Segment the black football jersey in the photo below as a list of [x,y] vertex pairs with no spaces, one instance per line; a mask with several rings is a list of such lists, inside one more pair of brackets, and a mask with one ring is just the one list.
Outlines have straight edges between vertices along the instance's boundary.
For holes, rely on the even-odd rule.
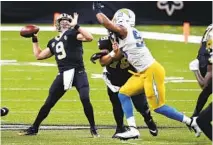
[[200,48],[198,52],[197,58],[199,61],[201,67],[206,67],[208,63],[209,56],[209,52],[207,48],[207,41],[209,34],[212,30],[213,29],[213,25],[211,25],[213,24],[209,25],[204,33],[204,35],[203,35]]
[[[111,82],[113,85],[120,86],[124,85],[127,80],[131,77],[132,73],[131,75],[128,71],[129,70],[135,71],[134,67],[130,65],[126,58],[124,56],[121,60],[117,61],[113,61],[108,65],[106,66],[107,72],[107,77]],[[110,40],[110,36],[104,36],[106,37],[101,37],[98,42],[98,45],[100,50],[107,49],[109,52],[112,51],[112,44]]]
[[207,66],[209,63],[210,53],[210,49],[207,48],[207,44],[208,40],[207,41],[210,32],[212,31],[213,27],[212,23],[211,25],[209,25],[204,33],[201,41],[201,45],[199,50],[198,53],[197,58],[199,61],[199,65],[201,72],[202,76],[206,76],[205,75],[207,71]]
[[77,40],[76,37],[78,33],[75,29],[69,29],[60,36],[57,36],[49,41],[47,45],[50,49],[51,53],[55,55],[55,59],[57,63],[59,71],[60,72],[61,72],[74,68],[79,69],[83,69],[84,71],[83,54],[82,41]]

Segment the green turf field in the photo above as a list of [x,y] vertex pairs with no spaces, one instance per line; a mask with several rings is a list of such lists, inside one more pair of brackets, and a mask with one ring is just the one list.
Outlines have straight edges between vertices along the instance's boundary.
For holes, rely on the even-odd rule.
[[[2,117],[1,122],[3,125],[8,124],[31,124],[35,118],[48,93],[48,89],[57,74],[57,67],[51,66],[40,66],[30,65],[29,62],[55,63],[54,57],[43,61],[38,61],[33,57],[31,40],[26,39],[19,36],[19,32],[1,32],[1,38],[2,42],[1,49],[1,60],[17,60],[18,65],[3,65],[1,68],[1,106],[7,106],[10,110],[8,116]],[[74,130],[41,130],[37,136],[32,136],[26,137],[17,135],[18,130],[13,130],[1,131],[2,145],[49,145],[64,144],[68,145],[87,144],[95,145],[106,144],[123,144],[166,145],[164,144],[173,145],[185,144],[198,145],[209,145],[212,143],[203,135],[199,138],[195,138],[193,134],[181,123],[163,117],[153,112],[152,114],[159,128],[159,137],[153,137],[149,134],[141,116],[135,111],[137,125],[143,127],[140,131],[142,136],[137,140],[132,140],[124,142],[111,139],[112,134],[114,133],[114,129],[99,129],[101,137],[92,139],[88,129]],[[196,57],[199,44],[186,43],[152,40],[145,40],[153,55],[165,68],[166,72],[166,77],[170,77],[180,78],[184,81],[189,80],[196,80],[193,74],[188,68],[189,62]],[[84,43],[84,60],[91,88],[90,95],[94,110],[96,123],[99,126],[115,125],[112,113],[112,108],[107,95],[104,82],[99,78],[91,78],[95,74],[101,74],[102,68],[97,64],[93,64],[88,60],[92,54],[97,51],[97,41],[99,36],[94,36],[94,41],[89,43]],[[81,125],[88,126],[87,118],[84,115],[81,102],[74,87],[72,90],[66,93],[62,99],[58,102],[42,125]],[[166,84],[166,96],[168,105],[174,106],[175,108],[189,116],[192,114],[200,89],[196,82],[174,83],[170,82]],[[148,31],[159,32],[182,33],[181,27],[169,26],[142,26],[138,29]],[[39,43],[42,48],[46,47],[48,40],[58,33],[55,32],[39,32]],[[206,27],[193,27],[192,35],[202,35]],[[212,101],[210,97],[209,102]]]

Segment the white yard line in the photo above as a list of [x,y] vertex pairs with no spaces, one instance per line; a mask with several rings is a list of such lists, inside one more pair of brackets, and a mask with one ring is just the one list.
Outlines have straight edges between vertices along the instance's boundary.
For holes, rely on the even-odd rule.
[[[5,102],[43,102],[46,100],[44,99],[45,100],[39,99],[3,99],[0,101]],[[195,100],[197,99],[193,100],[168,100],[167,98],[166,102],[187,102],[189,103],[197,101]],[[64,99],[60,100],[60,102],[80,102],[80,100],[72,99]],[[109,99],[103,100],[97,100],[91,99],[92,102],[109,102]],[[16,98],[18,98],[17,95]]]
[[[32,91],[47,90],[49,90],[49,88],[1,88],[1,90],[8,91],[30,91],[28,90]],[[106,91],[106,88],[90,88],[91,91]],[[74,88],[70,90],[73,91],[73,90],[76,91],[76,89]]]
[[[176,41],[180,42],[184,42],[184,35],[180,34],[161,33],[155,32],[147,32],[141,31],[143,38],[150,39],[159,40]],[[93,34],[102,35],[107,35],[108,33],[106,29],[105,28],[97,27],[83,27],[87,30]],[[0,30],[3,31],[20,31],[23,26],[0,26]],[[198,36],[190,35],[188,38],[188,42],[191,43],[200,43],[202,36]],[[51,26],[40,26],[40,31],[55,31],[55,27]]]

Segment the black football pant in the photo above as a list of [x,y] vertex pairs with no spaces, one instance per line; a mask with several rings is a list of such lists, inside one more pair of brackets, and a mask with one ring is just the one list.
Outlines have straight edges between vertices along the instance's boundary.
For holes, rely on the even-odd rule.
[[[49,94],[44,104],[41,108],[33,125],[33,127],[38,128],[43,120],[47,117],[51,109],[64,94],[66,91],[64,90],[63,79],[63,74],[61,73],[58,75],[57,75],[51,86],[49,90]],[[74,76],[73,85],[74,86],[75,86],[79,94],[81,102],[82,102],[84,110],[84,112],[89,122],[91,127],[94,127],[95,125],[93,109],[92,105],[90,101],[89,94],[89,85],[87,75],[85,71],[76,71]]]
[[213,130],[211,122],[212,120],[212,103],[210,103],[208,107],[202,111],[201,112],[198,117],[197,120],[196,119],[198,125],[205,135],[211,140],[212,140],[212,128]]
[[212,93],[212,80],[210,80],[207,87],[205,87],[199,95],[196,105],[195,110],[194,108],[194,112],[192,116],[198,116],[201,111],[206,103],[209,97]]
[[[116,93],[112,92],[107,86],[107,89],[108,95],[112,104],[113,110],[114,119],[115,119],[117,125],[117,129],[118,129],[122,128],[124,124],[123,123],[123,119],[124,115],[120,101],[118,97],[118,92]],[[131,97],[133,103],[137,111],[143,116],[145,121],[150,121],[148,120],[152,119],[148,105],[145,94],[140,94],[142,95],[139,95]]]

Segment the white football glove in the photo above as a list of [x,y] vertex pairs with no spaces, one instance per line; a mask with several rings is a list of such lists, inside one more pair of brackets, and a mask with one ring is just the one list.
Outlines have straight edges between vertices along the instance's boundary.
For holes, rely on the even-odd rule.
[[192,61],[191,61],[189,65],[189,69],[192,71],[196,71],[199,70],[199,61],[200,60],[196,59]]

